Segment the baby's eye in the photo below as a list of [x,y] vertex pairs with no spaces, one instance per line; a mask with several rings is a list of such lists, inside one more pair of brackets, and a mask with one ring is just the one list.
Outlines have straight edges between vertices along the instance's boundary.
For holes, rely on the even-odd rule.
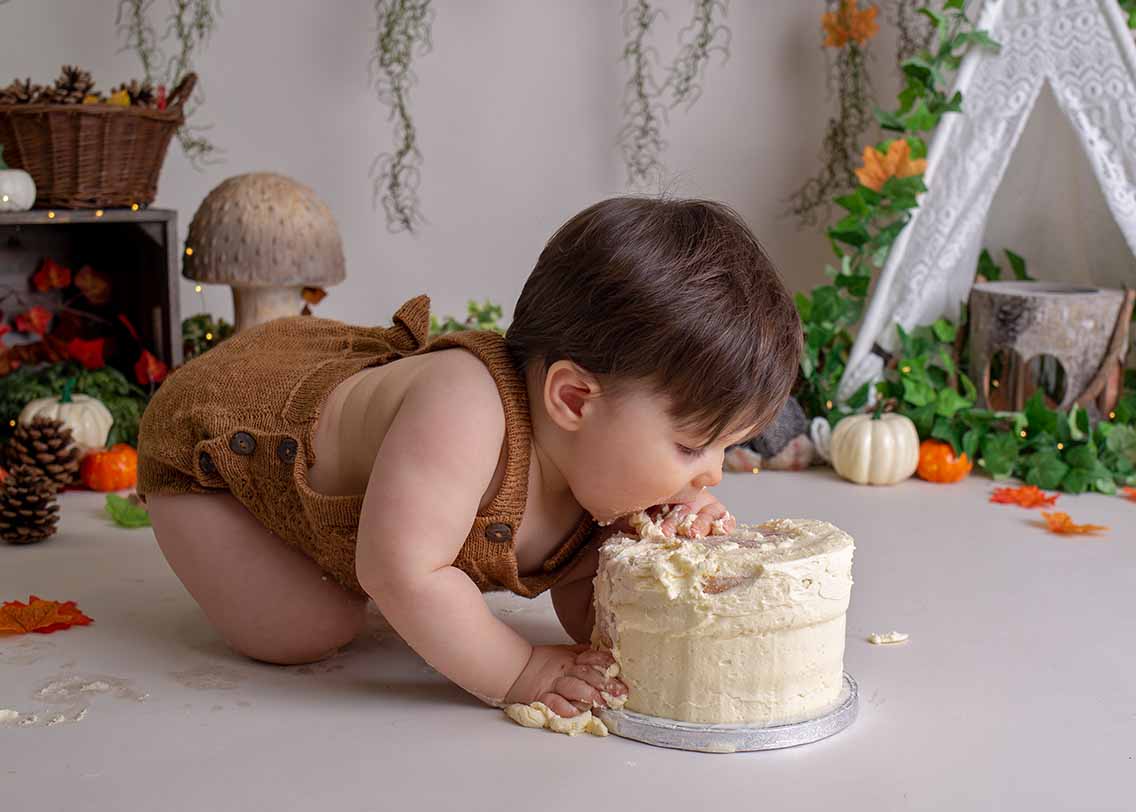
[[704,449],[693,449],[681,444],[676,444],[676,446],[682,455],[692,457],[697,457],[701,455]]

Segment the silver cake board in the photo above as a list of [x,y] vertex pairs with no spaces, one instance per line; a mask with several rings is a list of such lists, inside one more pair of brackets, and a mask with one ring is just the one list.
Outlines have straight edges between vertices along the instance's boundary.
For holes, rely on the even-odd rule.
[[784,748],[815,742],[842,731],[854,722],[858,713],[858,685],[849,673],[844,672],[842,690],[835,704],[820,715],[810,719],[765,726],[738,724],[709,724],[678,721],[645,715],[626,710],[601,709],[597,713],[612,734],[652,745],[676,749],[714,753],[744,752]]

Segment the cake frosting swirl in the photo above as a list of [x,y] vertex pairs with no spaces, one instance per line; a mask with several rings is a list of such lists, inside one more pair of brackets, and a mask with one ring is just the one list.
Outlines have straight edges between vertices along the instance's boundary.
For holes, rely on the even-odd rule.
[[657,524],[640,512],[631,521],[640,535],[615,535],[603,544],[594,585],[596,616],[592,645],[610,649],[629,690],[625,709],[657,717],[689,722],[771,724],[814,717],[836,702],[841,692],[846,615],[852,585],[851,568],[854,545],[851,536],[829,523],[810,519],[779,519],[697,539],[664,537]]

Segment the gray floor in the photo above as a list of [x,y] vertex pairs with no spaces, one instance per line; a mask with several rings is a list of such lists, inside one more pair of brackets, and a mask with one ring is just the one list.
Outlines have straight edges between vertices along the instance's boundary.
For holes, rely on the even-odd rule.
[[[101,495],[66,492],[60,533],[38,547],[0,547],[0,599],[75,599],[96,624],[55,634],[0,637],[0,705],[36,722],[0,727],[0,808],[7,810],[173,810],[598,809],[930,809],[1131,810],[1136,779],[1136,503],[1095,495],[1061,498],[1058,504],[1078,521],[1108,524],[1113,530],[1100,539],[1061,538],[1030,525],[1038,512],[987,503],[990,481],[978,476],[953,487],[913,481],[880,490],[846,484],[826,469],[797,474],[728,475],[718,495],[746,523],[776,516],[821,517],[847,529],[857,540],[845,667],[859,682],[863,698],[858,722],[832,739],[788,750],[724,755],[677,752],[618,738],[568,737],[518,727],[439,677],[374,616],[366,637],[336,658],[315,666],[286,668],[258,664],[230,654],[162,560],[149,529],[120,530],[101,515]],[[488,598],[501,618],[535,642],[567,642],[548,601],[493,595]],[[871,647],[866,635],[895,628],[912,636],[903,646]]]

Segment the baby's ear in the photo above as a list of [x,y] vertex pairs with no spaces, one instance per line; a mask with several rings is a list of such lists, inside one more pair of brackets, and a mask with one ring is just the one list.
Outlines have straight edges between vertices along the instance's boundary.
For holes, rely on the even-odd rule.
[[569,360],[560,360],[552,364],[546,373],[543,390],[545,410],[553,421],[563,429],[573,431],[577,429],[590,402],[600,394],[600,387],[597,379],[588,371]]

